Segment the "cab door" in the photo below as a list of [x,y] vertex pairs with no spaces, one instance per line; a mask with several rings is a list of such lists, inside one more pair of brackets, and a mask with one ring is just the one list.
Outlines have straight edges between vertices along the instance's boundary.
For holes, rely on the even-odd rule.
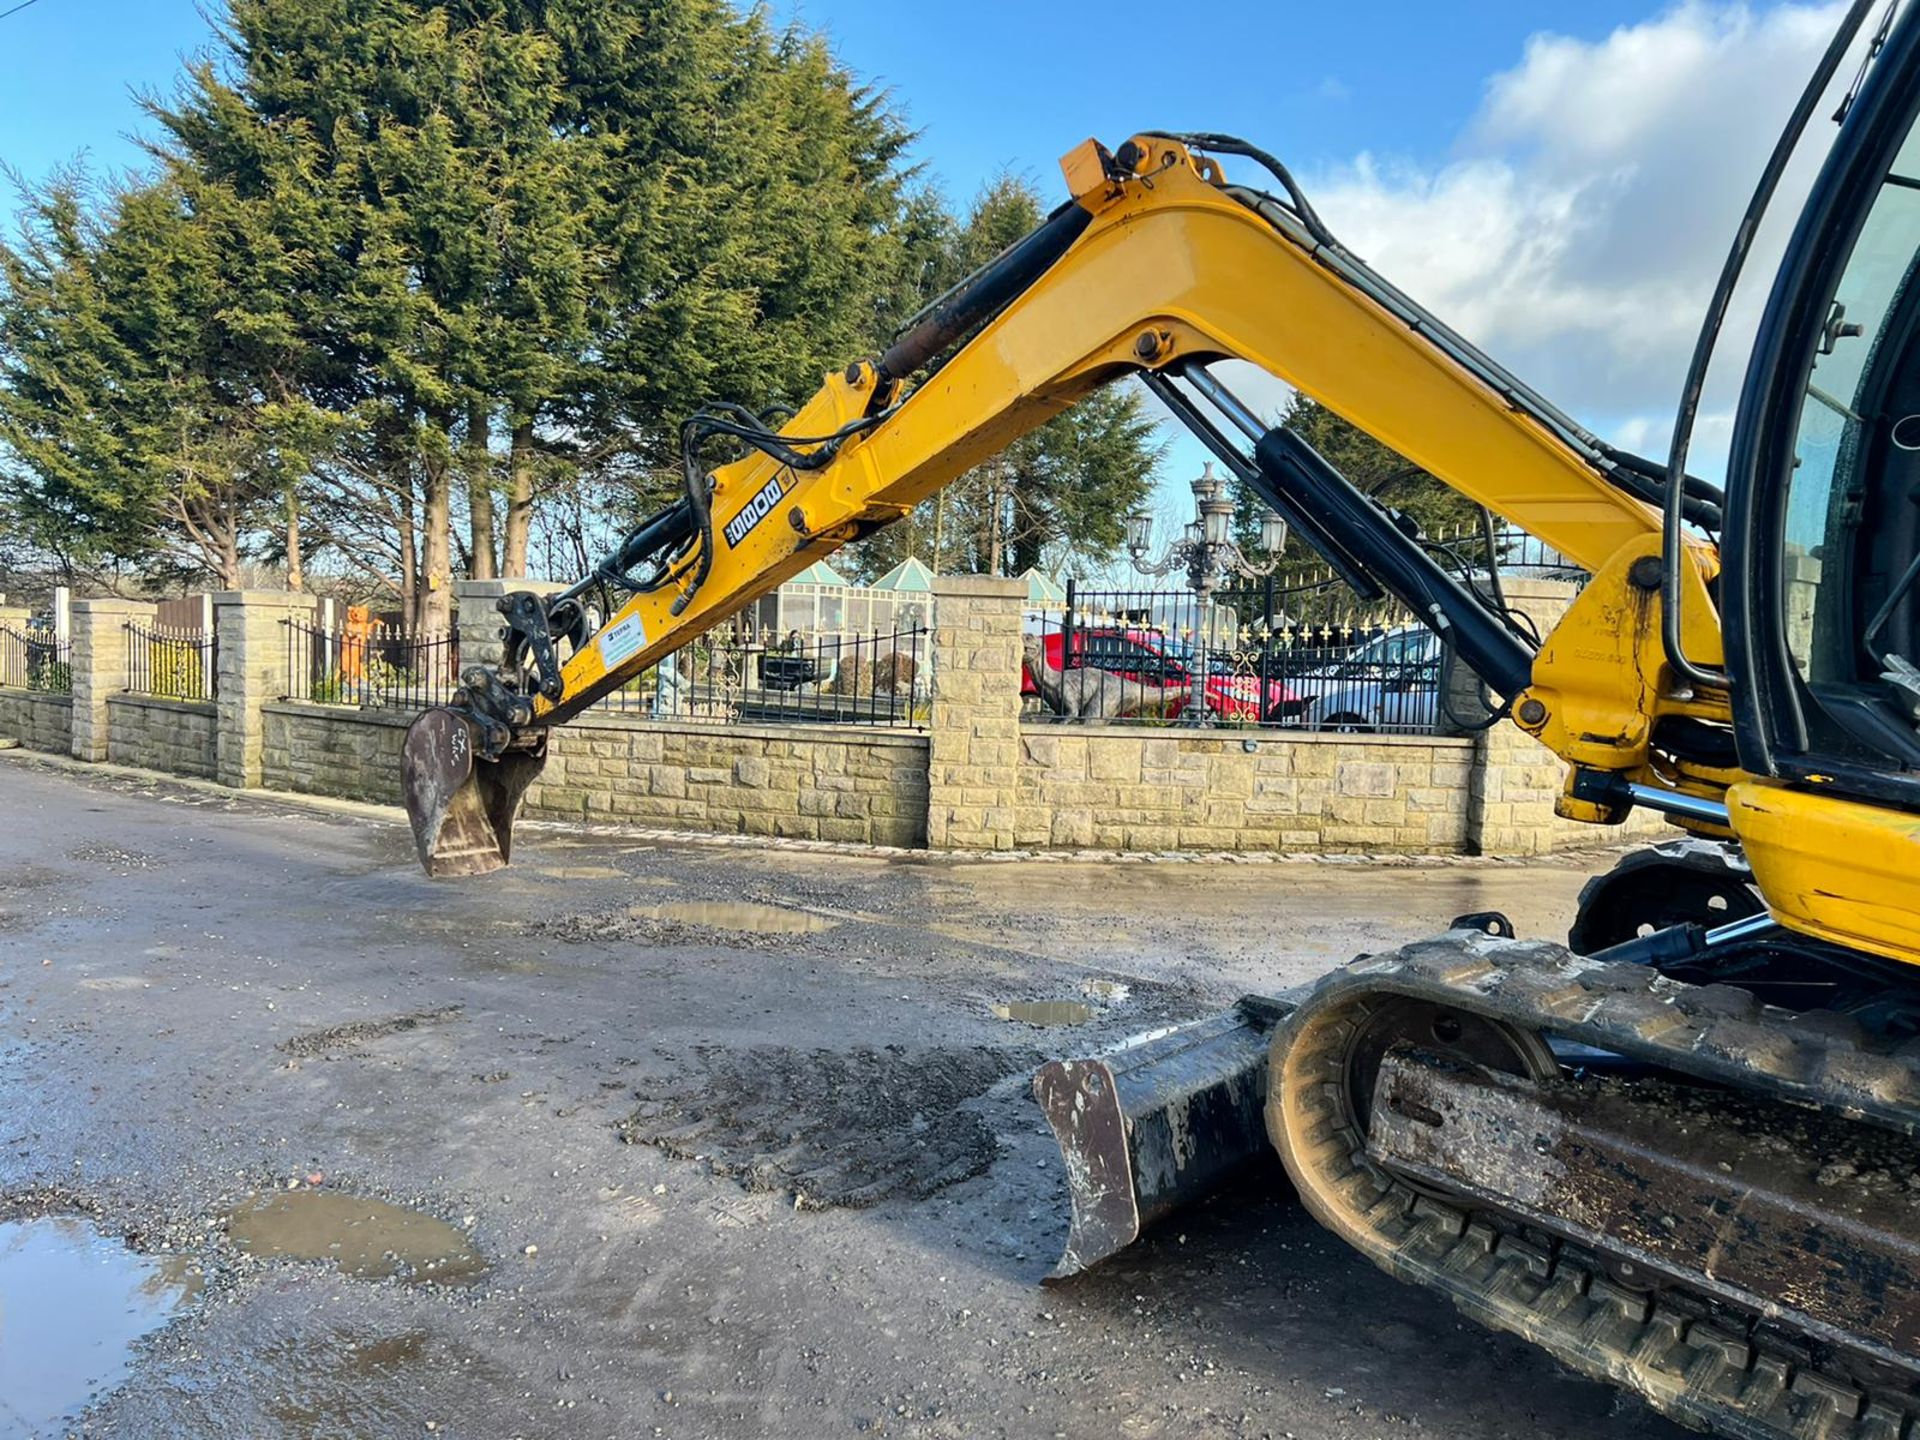
[[1777,918],[1799,930],[1896,958],[1920,961],[1920,129],[1920,6],[1903,16],[1862,86],[1801,216],[1771,294],[1747,375],[1729,464],[1722,603],[1740,763],[1755,778],[1728,795],[1732,821]]

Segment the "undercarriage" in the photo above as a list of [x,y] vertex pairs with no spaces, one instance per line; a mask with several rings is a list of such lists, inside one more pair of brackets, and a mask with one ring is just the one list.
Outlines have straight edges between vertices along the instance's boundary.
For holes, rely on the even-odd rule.
[[1893,966],[1781,930],[1756,905],[1737,849],[1689,839],[1632,855],[1587,887],[1573,935],[1629,934],[1597,956],[1516,938],[1501,915],[1463,916],[1443,938],[1357,961],[1304,990],[1243,1000],[1235,1010],[1131,1048],[1043,1067],[1034,1087],[1067,1157],[1075,1223],[1056,1280],[1095,1264],[1238,1165],[1277,1153],[1308,1211],[1391,1275],[1444,1292],[1472,1319],[1535,1341],[1572,1368],[1630,1388],[1679,1421],[1735,1437],[1903,1437],[1920,1409],[1920,1046],[1920,991]]

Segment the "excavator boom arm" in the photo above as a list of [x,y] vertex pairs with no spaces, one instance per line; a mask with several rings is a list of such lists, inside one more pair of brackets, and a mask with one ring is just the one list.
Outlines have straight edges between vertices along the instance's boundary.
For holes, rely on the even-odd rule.
[[[544,728],[560,724],[844,543],[904,516],[919,502],[1101,385],[1139,374],[1347,574],[1379,574],[1508,699],[1526,686],[1533,650],[1396,528],[1382,508],[1355,494],[1332,496],[1340,478],[1296,441],[1268,428],[1205,368],[1229,360],[1251,365],[1335,411],[1449,485],[1590,569],[1657,542],[1660,523],[1649,481],[1345,252],[1314,222],[1268,196],[1228,185],[1215,162],[1179,141],[1143,134],[1111,154],[1090,140],[1062,161],[1073,197],[1034,234],[935,306],[883,355],[837,373],[775,433],[755,433],[750,414],[733,406],[717,428],[751,442],[750,453],[695,479],[688,500],[631,539],[610,574],[653,563],[621,607],[527,695],[470,688],[471,709],[492,714],[470,738],[481,762],[537,745]],[[439,772],[468,765],[452,727],[443,720],[415,749],[410,773],[444,805],[460,786]],[[415,827],[431,870],[440,831],[431,814]]]

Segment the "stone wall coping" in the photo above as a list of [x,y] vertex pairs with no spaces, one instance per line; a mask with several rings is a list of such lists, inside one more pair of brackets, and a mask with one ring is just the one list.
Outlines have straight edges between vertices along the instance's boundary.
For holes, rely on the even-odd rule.
[[211,599],[215,608],[235,605],[309,610],[318,608],[319,598],[311,593],[282,590],[251,589],[213,592]]
[[535,579],[524,577],[506,577],[493,579],[462,579],[453,581],[452,592],[458,598],[493,597],[517,591],[531,591],[542,595],[556,593],[568,588],[568,582]]
[[[574,731],[639,731],[652,734],[677,734],[716,738],[729,737],[757,740],[822,741],[827,743],[878,745],[895,744],[923,747],[928,740],[924,732],[883,727],[836,725],[721,725],[687,722],[655,721],[649,718],[616,714],[580,715],[567,722],[565,728]],[[340,707],[288,700],[265,703],[263,710],[268,713],[324,718],[402,728],[410,725],[418,712]]]
[[138,692],[121,692],[111,694],[106,698],[109,706],[128,705],[202,715],[211,718],[217,715],[217,703],[211,700],[190,700],[146,694]]
[[1029,591],[1025,579],[982,575],[943,575],[935,577],[930,591],[936,599],[943,596],[974,598],[993,598],[1024,599]]
[[143,601],[118,597],[75,598],[71,603],[74,612],[91,615],[102,615],[151,616],[157,612],[157,602]]
[[925,731],[898,727],[799,722],[791,724],[717,724],[689,721],[657,720],[650,717],[613,713],[579,715],[567,722],[567,728],[605,730],[637,730],[653,733],[716,737],[727,736],[766,740],[796,740],[815,739],[840,743],[878,745],[891,743],[924,746],[928,740]]
[[1203,740],[1237,746],[1250,739],[1263,747],[1269,744],[1359,746],[1435,747],[1471,751],[1475,742],[1472,736],[1440,736],[1363,732],[1338,732],[1280,729],[1242,731],[1216,728],[1203,729],[1166,726],[1091,725],[1058,723],[1022,723],[1021,736],[1050,735],[1065,738],[1192,741]]
[[341,705],[332,705],[283,699],[264,702],[261,707],[263,713],[282,714],[368,724],[396,728],[407,728],[420,712]]
[[73,697],[69,694],[34,691],[15,686],[0,686],[0,695],[10,699],[18,699],[71,708]]

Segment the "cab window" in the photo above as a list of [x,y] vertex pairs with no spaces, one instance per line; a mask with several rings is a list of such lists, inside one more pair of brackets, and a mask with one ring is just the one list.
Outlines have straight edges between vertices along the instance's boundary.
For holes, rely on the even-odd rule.
[[1920,254],[1920,134],[1910,132],[1880,186],[1829,305],[1817,353],[1803,393],[1781,535],[1780,622],[1792,663],[1820,711],[1808,717],[1816,749],[1862,744],[1910,761],[1920,750],[1912,722],[1920,712],[1920,510],[1920,284],[1916,284],[1916,259]]

